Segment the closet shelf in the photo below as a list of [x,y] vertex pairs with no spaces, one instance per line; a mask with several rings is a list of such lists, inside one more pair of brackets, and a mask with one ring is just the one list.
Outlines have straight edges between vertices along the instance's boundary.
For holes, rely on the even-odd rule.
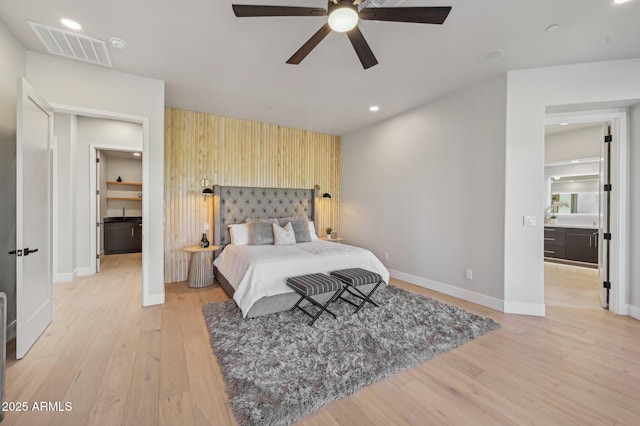
[[107,201],[117,200],[124,201],[142,201],[142,198],[135,197],[107,197]]
[[111,181],[107,181],[107,184],[110,185],[115,185],[134,186],[142,186],[142,183],[140,182],[123,182]]

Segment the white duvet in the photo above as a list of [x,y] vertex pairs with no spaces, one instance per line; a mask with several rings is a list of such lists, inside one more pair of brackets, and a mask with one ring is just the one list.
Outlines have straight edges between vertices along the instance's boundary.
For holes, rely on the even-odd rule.
[[234,298],[245,318],[255,302],[264,297],[293,292],[286,284],[286,278],[313,273],[328,273],[335,270],[358,267],[379,273],[387,284],[389,273],[380,260],[368,250],[343,244],[318,240],[312,242],[283,246],[268,245],[246,246],[228,245],[213,263],[235,289]]

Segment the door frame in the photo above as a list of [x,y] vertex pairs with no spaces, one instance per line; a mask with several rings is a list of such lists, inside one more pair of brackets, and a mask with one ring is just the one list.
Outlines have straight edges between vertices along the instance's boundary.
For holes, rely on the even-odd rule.
[[[54,112],[94,118],[109,119],[134,123],[142,125],[143,135],[142,184],[142,211],[143,221],[142,234],[143,238],[142,261],[142,306],[149,306],[158,304],[158,296],[150,293],[150,287],[151,265],[149,260],[150,246],[149,238],[145,238],[149,231],[149,221],[144,220],[150,213],[149,161],[149,157],[150,137],[149,118],[145,117],[115,112],[61,104],[51,103]],[[93,201],[90,205],[90,227],[88,231],[91,238],[91,247],[96,251],[96,237],[95,230],[96,206]],[[95,150],[90,147],[89,162],[93,153],[93,163],[90,163],[90,182],[95,182]],[[90,270],[95,274],[96,266],[95,253],[91,257]],[[111,149],[127,151],[128,147],[119,146],[115,147],[100,146],[100,149]],[[139,146],[131,150],[140,151]],[[53,196],[57,196],[56,190]]]
[[629,229],[629,176],[630,162],[629,151],[630,131],[628,123],[628,108],[615,108],[601,110],[568,112],[564,113],[546,113],[545,118],[545,125],[558,124],[565,122],[573,123],[590,122],[611,122],[613,141],[611,148],[611,163],[612,167],[611,180],[612,185],[611,198],[611,232],[613,237],[611,241],[610,252],[611,261],[610,268],[611,287],[610,292],[609,310],[615,314],[624,315],[629,315],[629,308],[625,301],[625,297],[629,284],[629,278],[626,267],[629,263],[629,241],[627,233]]
[[[89,144],[89,165],[90,199],[96,200],[96,187],[99,187],[96,162],[97,155],[97,151],[101,151],[106,150],[110,151],[131,152],[140,152],[139,147],[116,145]],[[97,256],[99,253],[97,237],[95,227],[96,220],[100,220],[96,202],[92,202],[90,206],[90,211],[91,227],[93,231],[91,234],[91,246],[94,251],[91,256],[91,262],[90,267],[93,275],[98,273],[97,264]],[[143,175],[143,202],[144,200],[144,184],[145,180]],[[143,210],[143,228],[144,228],[145,216]],[[143,162],[145,156],[143,152]],[[143,257],[144,255],[144,246],[143,248]]]

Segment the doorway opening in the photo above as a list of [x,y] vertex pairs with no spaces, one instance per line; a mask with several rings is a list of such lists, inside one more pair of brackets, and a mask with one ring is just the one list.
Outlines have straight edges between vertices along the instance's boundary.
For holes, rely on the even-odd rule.
[[[95,220],[97,225],[96,240],[96,273],[100,272],[103,260],[109,256],[142,253],[142,228],[143,224],[142,203],[142,151],[128,151],[96,148],[96,180],[95,184],[96,188],[96,216]],[[141,260],[141,256],[132,256],[137,258]]]
[[[627,308],[625,300],[628,283],[626,261],[628,257],[628,236],[629,222],[628,209],[629,189],[628,185],[629,151],[628,109],[624,107],[601,110],[591,110],[574,105],[566,106],[547,107],[546,125],[562,125],[562,123],[597,123],[601,127],[599,142],[600,149],[598,173],[598,209],[597,234],[586,231],[582,234],[571,231],[572,244],[577,244],[578,239],[582,241],[582,246],[591,242],[592,247],[588,247],[592,257],[597,252],[597,278],[601,293],[599,300],[601,306],[617,314],[625,314]],[[543,201],[547,207],[551,201],[551,183]],[[557,205],[553,208],[571,209],[571,202],[565,201],[570,207]]]
[[550,306],[589,309],[608,308],[607,294],[603,294],[598,272],[600,263],[600,234],[604,227],[600,222],[602,217],[600,209],[607,206],[601,196],[600,183],[602,172],[604,135],[609,133],[610,122],[564,122],[547,124],[545,128],[545,166],[544,267],[545,305]]

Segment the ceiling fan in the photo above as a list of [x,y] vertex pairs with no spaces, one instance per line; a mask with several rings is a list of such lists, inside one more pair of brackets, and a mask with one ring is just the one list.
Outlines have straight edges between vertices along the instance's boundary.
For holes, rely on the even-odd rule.
[[358,11],[358,6],[363,0],[329,0],[327,9],[307,7],[282,6],[242,5],[232,5],[236,17],[310,16],[329,16],[327,21],[286,63],[298,65],[331,31],[345,32],[354,48],[364,68],[367,69],[379,63],[357,25],[359,20],[389,21],[430,24],[442,24],[446,19],[452,7],[388,7],[364,8]]

